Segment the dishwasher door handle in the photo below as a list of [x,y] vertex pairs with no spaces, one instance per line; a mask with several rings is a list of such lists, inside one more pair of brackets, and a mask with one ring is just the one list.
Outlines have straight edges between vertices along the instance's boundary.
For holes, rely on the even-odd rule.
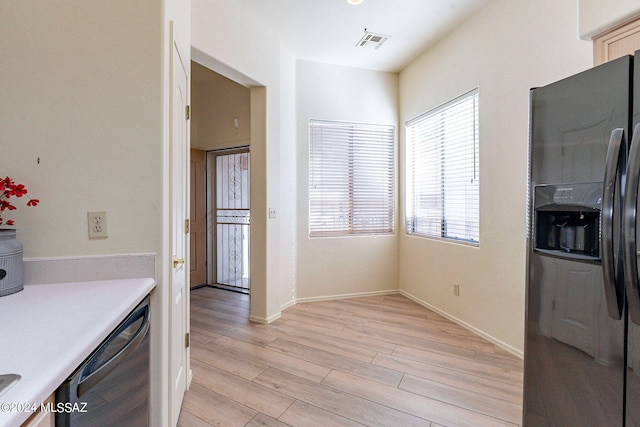
[[[77,397],[79,398],[90,390],[112,372],[120,363],[126,359],[129,354],[135,350],[140,343],[145,337],[150,328],[148,312],[149,314],[148,306],[146,306],[143,313],[143,323],[138,329],[135,334],[120,351],[96,370],[92,372],[86,377],[80,380],[77,390]],[[97,353],[96,357],[100,356]]]

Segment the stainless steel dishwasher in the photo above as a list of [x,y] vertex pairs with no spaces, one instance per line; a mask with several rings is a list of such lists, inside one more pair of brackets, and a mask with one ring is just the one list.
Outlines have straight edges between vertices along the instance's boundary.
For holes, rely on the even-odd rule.
[[149,398],[149,298],[148,295],[56,391],[56,427],[105,426],[114,426],[143,427],[148,426]]

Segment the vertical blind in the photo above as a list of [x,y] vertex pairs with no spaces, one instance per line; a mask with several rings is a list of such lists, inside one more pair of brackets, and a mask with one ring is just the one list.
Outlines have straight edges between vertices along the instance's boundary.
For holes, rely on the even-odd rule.
[[479,148],[478,115],[478,90],[476,89],[406,123],[407,153],[407,233],[413,234],[451,239],[472,244],[479,244]]
[[395,204],[394,191],[394,126],[321,121],[311,120],[310,124],[309,195],[309,237],[393,233]]

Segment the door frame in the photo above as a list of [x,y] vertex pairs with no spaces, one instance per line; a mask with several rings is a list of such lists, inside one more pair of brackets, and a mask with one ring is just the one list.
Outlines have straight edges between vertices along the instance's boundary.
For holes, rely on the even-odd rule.
[[192,147],[190,150],[190,204],[190,251],[189,253],[191,265],[190,274],[190,289],[195,289],[201,287],[210,283],[207,276],[208,266],[208,256],[207,241],[208,237],[207,222],[207,151]]

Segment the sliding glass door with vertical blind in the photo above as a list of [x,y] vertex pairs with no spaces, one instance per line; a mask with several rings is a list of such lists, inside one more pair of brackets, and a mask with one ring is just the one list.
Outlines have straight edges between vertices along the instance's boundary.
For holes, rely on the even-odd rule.
[[407,174],[407,234],[449,239],[464,243],[475,245],[479,244],[479,145],[478,112],[478,89],[469,92],[406,123],[406,132],[407,154],[406,158]]

